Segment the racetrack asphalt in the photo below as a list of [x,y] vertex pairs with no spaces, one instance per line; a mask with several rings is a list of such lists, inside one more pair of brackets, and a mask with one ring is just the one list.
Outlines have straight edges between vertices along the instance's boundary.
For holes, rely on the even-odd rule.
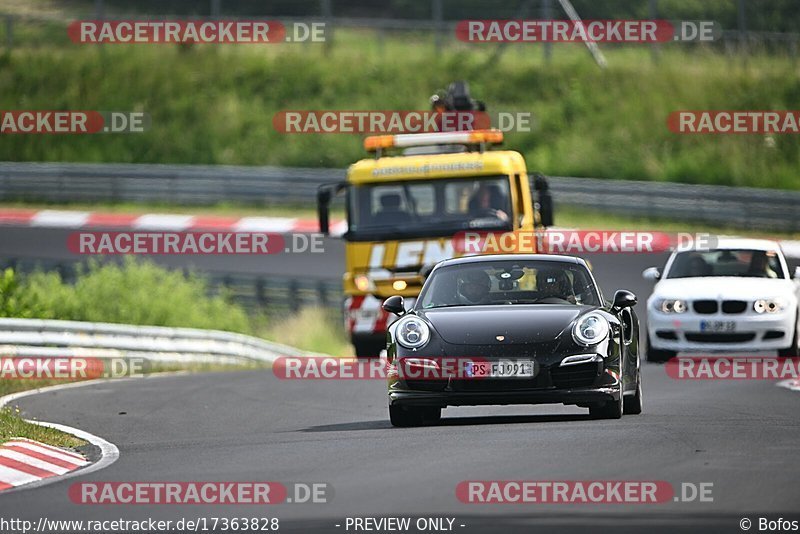
[[[276,379],[270,371],[187,375],[103,383],[33,396],[19,401],[26,417],[71,425],[105,438],[120,447],[120,459],[106,470],[39,488],[0,495],[0,517],[27,519],[171,519],[207,517],[279,517],[286,532],[356,532],[345,528],[346,517],[455,517],[455,532],[741,532],[740,519],[748,517],[758,531],[758,517],[799,519],[800,485],[800,395],[766,381],[680,381],[668,377],[663,365],[643,364],[645,413],[613,421],[590,420],[586,409],[560,406],[446,408],[440,426],[396,430],[388,424],[385,387],[381,380],[291,381]],[[325,482],[333,488],[333,499],[327,504],[282,504],[271,506],[80,505],[70,502],[66,490],[77,481],[215,481]],[[670,502],[662,504],[463,504],[456,498],[455,485],[464,480],[657,480],[670,482],[677,492],[682,483],[713,483],[713,502]],[[324,259],[299,254],[236,259],[236,268],[246,273],[340,278],[344,259],[341,242],[330,240]],[[630,289],[640,297],[637,310],[641,318],[652,284],[641,279],[642,268],[663,264],[666,255],[587,255],[607,298],[618,288]],[[3,228],[0,232],[0,250],[3,258],[32,255],[69,259],[64,243],[69,230]],[[193,257],[199,269],[221,269],[229,257]],[[157,257],[162,264],[183,265],[187,257]]]

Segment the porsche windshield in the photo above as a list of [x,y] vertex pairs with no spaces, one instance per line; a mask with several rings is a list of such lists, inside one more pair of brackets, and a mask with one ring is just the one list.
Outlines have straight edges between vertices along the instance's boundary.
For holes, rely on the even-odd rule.
[[372,183],[353,186],[349,193],[349,238],[362,238],[377,239],[398,236],[422,236],[445,235],[468,229],[501,230],[510,229],[512,215],[508,177],[481,177],[450,179],[420,180],[386,183]]
[[725,249],[709,251],[690,251],[678,253],[675,258],[665,278],[721,277],[726,276],[766,278],[787,278],[776,252],[772,251],[744,249]]
[[434,271],[420,296],[420,307],[424,309],[455,306],[510,304],[565,304],[599,306],[600,300],[597,290],[586,268],[580,264],[533,260],[529,261],[493,261],[461,264],[442,267]]

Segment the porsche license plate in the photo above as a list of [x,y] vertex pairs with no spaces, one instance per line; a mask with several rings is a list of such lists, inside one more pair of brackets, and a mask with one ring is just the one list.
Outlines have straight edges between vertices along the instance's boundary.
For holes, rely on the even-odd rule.
[[533,361],[512,361],[483,362],[472,362],[467,365],[467,376],[478,378],[529,378],[534,376],[534,372],[535,366]]
[[736,321],[701,321],[700,326],[701,332],[720,333],[735,332],[736,328]]

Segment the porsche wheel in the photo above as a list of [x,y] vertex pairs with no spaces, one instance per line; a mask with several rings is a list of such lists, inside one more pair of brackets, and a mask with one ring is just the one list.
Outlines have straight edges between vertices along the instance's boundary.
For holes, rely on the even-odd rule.
[[663,350],[655,349],[652,346],[649,333],[647,337],[647,343],[646,358],[647,362],[662,363],[666,362],[677,355],[676,351]]
[[390,405],[389,408],[390,421],[393,426],[398,427],[408,427],[421,426],[427,423],[434,423],[439,421],[441,417],[441,408],[431,407],[417,407]]
[[624,414],[636,415],[641,414],[643,405],[641,379],[641,374],[637,373],[637,383],[636,392],[633,396],[624,397],[623,406],[623,410]]

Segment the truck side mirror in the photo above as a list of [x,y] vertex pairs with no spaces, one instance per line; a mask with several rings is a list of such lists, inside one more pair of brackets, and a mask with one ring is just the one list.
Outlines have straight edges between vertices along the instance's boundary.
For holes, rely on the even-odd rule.
[[329,189],[321,187],[317,192],[317,207],[320,232],[325,235],[329,234],[329,205],[331,198],[331,192]]
[[549,188],[549,184],[545,176],[540,173],[533,173],[533,189],[536,193],[537,205],[539,212],[541,222],[544,227],[549,227],[554,225],[554,210],[552,197]]
[[325,235],[329,234],[330,227],[329,214],[329,205],[334,195],[336,195],[348,187],[348,182],[339,182],[337,183],[329,183],[320,185],[317,191],[317,208],[320,232]]

